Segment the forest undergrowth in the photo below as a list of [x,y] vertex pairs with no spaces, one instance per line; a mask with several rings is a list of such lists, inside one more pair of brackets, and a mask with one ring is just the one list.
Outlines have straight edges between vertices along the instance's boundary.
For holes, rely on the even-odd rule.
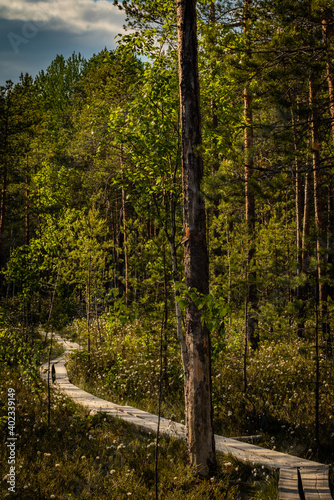
[[[48,424],[48,397],[46,385],[38,377],[38,364],[48,358],[49,345],[43,346],[43,340],[38,335],[30,338],[30,342],[24,346],[17,331],[15,336],[5,329],[1,330],[0,398],[0,424],[2,438],[0,442],[0,498],[13,498],[25,500],[54,499],[92,499],[96,500],[133,498],[137,500],[155,498],[155,435],[145,433],[121,420],[102,414],[91,415],[87,411],[59,393],[51,391],[50,422]],[[277,499],[278,475],[261,467],[254,467],[237,462],[233,457],[219,454],[217,475],[208,480],[199,480],[187,464],[186,446],[184,442],[173,438],[161,437],[159,447],[159,498],[170,499]],[[8,450],[6,442],[8,421],[7,412],[8,389],[15,389],[16,435],[16,482],[15,493],[8,492]],[[78,368],[85,356],[81,353],[72,358],[71,364],[76,359]],[[59,356],[61,349],[54,343],[53,357]],[[37,359],[28,361],[29,348],[32,353],[32,346]],[[153,380],[154,366],[148,363],[147,368]],[[97,359],[97,353],[92,353],[90,360]],[[152,400],[155,395],[154,383],[152,389]]]
[[[225,339],[212,338],[212,377],[215,433],[228,437],[262,435],[261,446],[329,464],[334,463],[334,361],[321,350],[319,357],[319,413],[318,436],[316,430],[316,364],[314,342],[310,340],[271,339],[263,340],[258,351],[248,351],[246,367],[246,392],[243,366],[244,362],[244,347],[242,341],[227,326]],[[110,328],[107,321],[99,326],[103,329],[103,342],[91,343],[91,352],[79,351],[71,355],[68,368],[72,382],[90,392],[116,403],[130,405],[157,414],[160,365],[159,325],[153,326],[138,321],[132,324]],[[183,377],[179,346],[170,334],[163,348],[162,416],[184,423]],[[85,343],[85,337],[78,334],[84,332],[83,323],[75,322],[68,332],[79,342]]]
[[[1,496],[21,499],[90,499],[155,498],[155,437],[104,414],[93,415],[58,393],[51,391],[50,420],[48,425],[48,396],[46,384],[39,379],[38,366],[47,360],[50,350],[50,334],[47,345],[39,334],[8,326],[1,328],[0,357],[0,417],[1,435],[0,486]],[[333,493],[334,407],[334,377],[333,360],[320,349],[319,364],[319,443],[315,431],[315,411],[316,391],[314,342],[310,339],[292,341],[280,333],[280,338],[263,338],[258,352],[247,350],[246,393],[244,374],[244,348],[241,335],[237,334],[237,320],[232,328],[227,322],[224,336],[212,335],[212,376],[215,432],[226,437],[261,436],[258,445],[330,464],[330,483]],[[87,335],[86,320],[77,319],[61,331],[62,335],[77,341],[84,348],[71,354],[67,367],[71,381],[91,393],[119,404],[129,405],[158,414],[160,360],[162,365],[161,415],[172,420],[184,422],[183,374],[179,347],[172,324],[168,323],[160,350],[161,323],[149,317],[122,324],[106,317],[90,323],[90,352],[87,351]],[[161,436],[159,448],[159,483],[160,499],[276,499],[278,490],[278,472],[242,464],[230,456],[218,455],[218,471],[214,478],[203,481],[197,480],[188,464],[185,442]],[[8,422],[8,391],[11,387],[15,390],[16,410],[16,494],[8,493],[8,448],[6,442]],[[53,341],[52,358],[59,356],[63,349]]]

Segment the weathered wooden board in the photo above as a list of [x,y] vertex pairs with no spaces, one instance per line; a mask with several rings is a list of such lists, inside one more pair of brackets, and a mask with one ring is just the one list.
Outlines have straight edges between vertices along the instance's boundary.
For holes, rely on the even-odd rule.
[[298,468],[280,468],[279,485],[279,500],[300,500],[298,485]]
[[301,479],[305,500],[332,500],[331,491],[330,493],[328,478],[328,466],[321,466],[323,467],[310,468],[312,467],[304,468],[300,468],[300,473]]
[[236,440],[215,435],[216,449],[227,453],[231,453],[243,461],[248,461],[255,464],[262,464],[275,469],[278,468],[293,468],[314,466],[315,467],[323,465],[316,462],[305,460],[295,456],[286,454],[272,450],[266,449],[252,444],[239,442]]
[[279,468],[276,462],[266,457],[262,457],[249,451],[246,451],[238,447],[234,447],[227,439],[217,435],[215,435],[216,450],[222,452],[226,454],[231,454],[239,460],[243,462],[250,463],[254,465],[260,464],[273,469]]

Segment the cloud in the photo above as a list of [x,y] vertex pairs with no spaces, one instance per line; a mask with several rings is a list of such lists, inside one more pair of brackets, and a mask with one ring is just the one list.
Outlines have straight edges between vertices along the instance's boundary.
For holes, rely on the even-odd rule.
[[56,0],[33,2],[26,0],[15,1],[11,0],[2,0],[0,8],[0,18],[10,21],[20,21],[24,23],[35,25],[37,29],[43,30],[44,29],[61,31],[65,30],[75,34],[81,34],[92,31],[104,31],[115,32],[121,30],[124,20],[124,14],[117,9],[112,3],[106,0],[71,0]]
[[41,69],[45,69],[58,54],[63,54],[65,58],[69,57],[74,51],[88,58],[105,48],[111,49],[115,47],[115,37],[120,33],[124,32],[123,27],[125,16],[110,2],[106,0],[52,0],[48,1],[14,0],[1,0],[0,9],[0,62],[1,86],[8,79],[17,80],[21,72],[27,72],[33,76],[37,74]]

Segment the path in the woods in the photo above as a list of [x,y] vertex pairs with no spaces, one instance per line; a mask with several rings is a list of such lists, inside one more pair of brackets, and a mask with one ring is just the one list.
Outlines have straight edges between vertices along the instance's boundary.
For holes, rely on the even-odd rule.
[[[332,500],[328,484],[328,466],[323,464],[257,446],[246,442],[215,435],[216,450],[225,453],[229,453],[241,461],[257,465],[263,465],[272,469],[280,469],[279,496],[280,500],[291,500],[303,498],[307,500]],[[59,334],[53,334],[53,338],[66,349],[64,354],[51,362],[55,367],[56,378],[55,384],[52,384],[50,372],[50,382],[53,387],[80,404],[95,412],[104,412],[112,416],[117,417],[142,428],[147,431],[157,433],[158,416],[149,413],[129,406],[121,406],[97,397],[77,387],[69,381],[65,364],[67,355],[72,351],[80,348],[79,344],[63,339]],[[185,439],[185,426],[164,418],[160,418],[160,433],[167,435]],[[48,375],[48,363],[44,363],[40,368],[41,377],[47,381]]]

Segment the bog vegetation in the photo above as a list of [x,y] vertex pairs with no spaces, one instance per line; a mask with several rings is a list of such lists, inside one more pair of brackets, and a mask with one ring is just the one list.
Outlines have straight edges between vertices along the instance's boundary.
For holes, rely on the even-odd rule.
[[[136,27],[121,39],[115,51],[103,50],[87,61],[78,53],[66,60],[60,55],[34,78],[23,73],[16,85],[9,81],[0,91],[0,281],[1,329],[0,333],[1,387],[0,425],[3,431],[0,487],[5,493],[7,388],[14,385],[18,400],[18,485],[25,498],[149,498],[154,496],[153,438],[103,416],[91,416],[59,396],[53,395],[51,421],[48,427],[46,393],[37,375],[44,347],[35,332],[42,326],[45,331],[57,330],[77,340],[85,348],[69,359],[71,381],[105,398],[157,413],[160,379],[162,414],[181,423],[184,418],[184,377],[179,340],[184,331],[184,311],[190,302],[196,303],[211,334],[212,382],[215,432],[226,436],[261,435],[263,446],[334,464],[333,255],[333,164],[334,140],[333,39],[334,27],[333,2],[324,0],[230,2],[198,1],[198,32],[203,146],[195,153],[203,156],[204,174],[202,192],[205,199],[211,292],[204,296],[184,286],[183,249],[188,234],[183,234],[179,98],[175,3],[142,1],[118,5],[126,10],[128,27]],[[212,481],[197,481],[186,464],[184,444],[166,439],[161,441],[160,486],[169,498],[275,498],[278,477],[238,464],[229,457],[220,457],[217,475]]]

